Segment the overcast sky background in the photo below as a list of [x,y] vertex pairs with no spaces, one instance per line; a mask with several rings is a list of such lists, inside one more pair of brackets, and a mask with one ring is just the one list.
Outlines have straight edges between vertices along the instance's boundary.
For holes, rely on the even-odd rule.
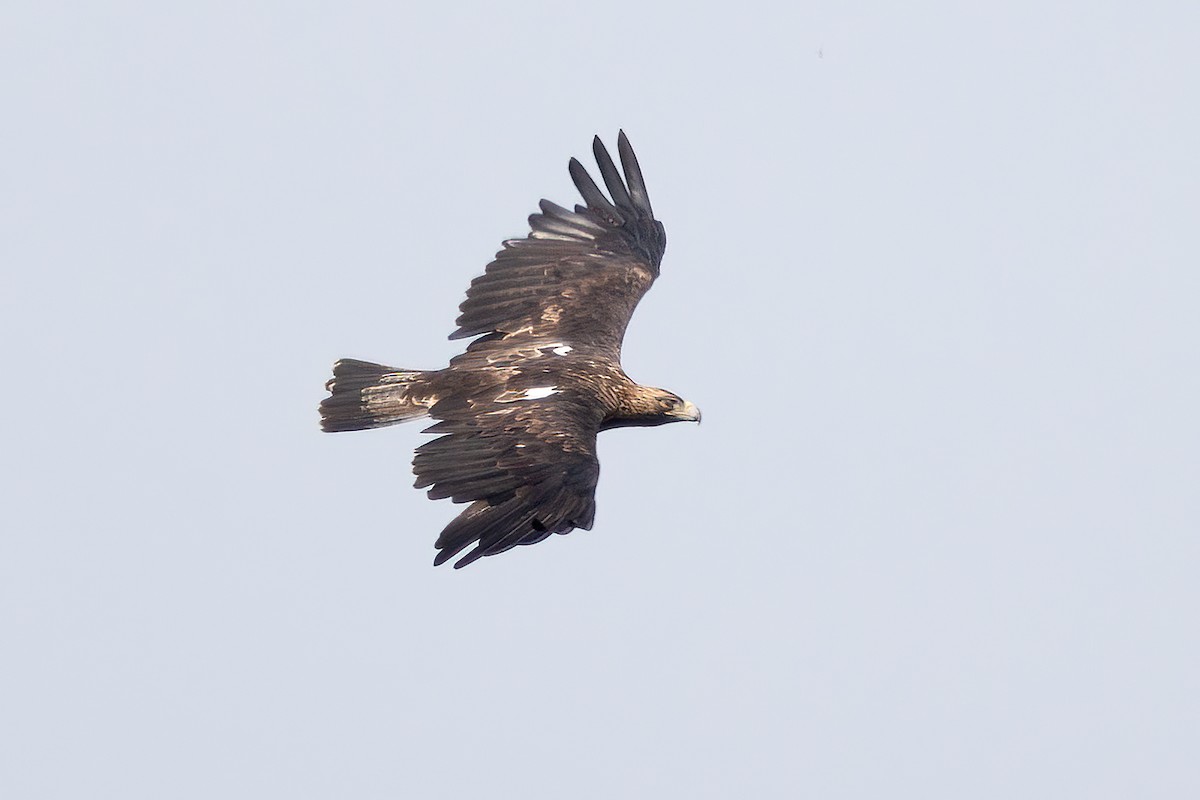
[[[1032,798],[1200,797],[1200,455],[1200,7],[1193,3],[648,4],[644,3],[5,3],[0,31],[0,346],[3,350],[3,535],[0,539],[0,796],[7,798],[795,797]],[[318,433],[316,408],[331,363],[342,355],[435,369],[462,346],[446,341],[466,286],[543,197],[575,203],[566,160],[627,130],[670,239],[661,279],[637,312],[626,342],[625,367],[636,380],[673,389],[703,408],[705,423],[604,434],[596,527],[457,570],[431,568],[433,539],[458,508],[410,488],[419,426],[336,436]]]

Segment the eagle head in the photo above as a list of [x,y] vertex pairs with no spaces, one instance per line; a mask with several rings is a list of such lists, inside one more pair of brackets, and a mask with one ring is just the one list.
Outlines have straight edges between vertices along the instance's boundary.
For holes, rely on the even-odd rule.
[[633,385],[619,399],[618,410],[602,424],[601,430],[619,427],[643,427],[656,426],[672,422],[686,421],[699,422],[701,418],[700,410],[692,403],[685,400],[672,392],[652,387]]
[[660,413],[664,418],[664,422],[688,421],[700,423],[701,419],[701,413],[697,406],[673,393],[661,389],[657,399],[661,409]]

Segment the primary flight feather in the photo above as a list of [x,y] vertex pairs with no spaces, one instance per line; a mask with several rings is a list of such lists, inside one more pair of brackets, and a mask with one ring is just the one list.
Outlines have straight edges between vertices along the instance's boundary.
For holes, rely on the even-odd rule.
[[437,538],[435,566],[476,545],[453,564],[457,568],[520,545],[593,525],[598,468],[596,436],[603,429],[701,420],[698,408],[673,393],[635,383],[620,368],[622,338],[636,305],[657,278],[666,243],[664,226],[654,218],[640,167],[623,131],[618,135],[619,170],[598,136],[592,146],[607,196],[574,157],[568,171],[585,203],[569,210],[543,199],[529,220],[531,231],[524,239],[507,240],[483,274],[471,282],[451,339],[478,337],[442,371],[405,370],[352,359],[338,360],[326,388],[332,394],[319,404],[324,431],[362,430],[430,416],[438,422],[425,431],[442,435],[416,449],[416,488],[428,488],[430,498],[470,504]]

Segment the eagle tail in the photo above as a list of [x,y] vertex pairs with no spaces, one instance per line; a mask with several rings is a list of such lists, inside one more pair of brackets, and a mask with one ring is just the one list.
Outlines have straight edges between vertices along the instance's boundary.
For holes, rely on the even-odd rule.
[[333,365],[333,378],[326,383],[326,389],[332,394],[320,403],[321,424],[323,431],[332,432],[359,430],[382,427],[426,416],[437,398],[430,385],[431,373],[406,370],[353,359],[341,359]]

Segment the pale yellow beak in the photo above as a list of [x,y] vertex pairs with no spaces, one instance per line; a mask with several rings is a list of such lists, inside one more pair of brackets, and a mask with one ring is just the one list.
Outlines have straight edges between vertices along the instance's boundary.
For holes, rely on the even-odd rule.
[[701,413],[698,407],[689,401],[685,401],[684,407],[676,414],[681,420],[692,421],[699,423],[701,420]]

